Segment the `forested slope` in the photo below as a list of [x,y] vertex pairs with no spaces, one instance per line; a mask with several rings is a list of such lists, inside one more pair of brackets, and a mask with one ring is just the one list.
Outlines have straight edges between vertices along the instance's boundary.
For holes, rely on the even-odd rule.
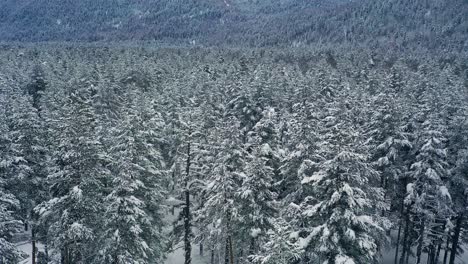
[[155,1],[145,0],[134,1],[126,0],[115,1],[105,0],[93,1],[25,0],[19,1],[5,0],[0,3],[0,41],[125,41],[148,40],[174,44],[174,39],[180,44],[231,46],[292,46],[346,43],[356,46],[380,46],[402,49],[422,47],[432,49],[467,50],[466,40],[468,35],[468,3],[464,0],[416,0],[412,1],[396,0],[344,0],[308,1],[276,0],[272,1],[206,0],[190,1],[172,0]]

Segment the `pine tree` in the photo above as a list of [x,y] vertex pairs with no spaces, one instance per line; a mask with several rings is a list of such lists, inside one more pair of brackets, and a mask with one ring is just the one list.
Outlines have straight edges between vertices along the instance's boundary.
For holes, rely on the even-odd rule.
[[10,98],[9,109],[6,122],[9,124],[11,141],[21,152],[24,159],[22,163],[15,166],[15,177],[11,179],[9,189],[15,193],[20,202],[20,208],[19,212],[27,228],[31,223],[32,240],[35,241],[36,224],[37,218],[33,211],[35,206],[43,202],[47,195],[45,183],[47,172],[47,151],[45,129],[45,125],[37,109],[33,107],[32,98],[28,95],[24,95],[18,94],[13,91]]
[[408,172],[409,181],[406,188],[406,192],[405,203],[408,208],[408,212],[412,214],[412,224],[417,230],[416,253],[417,263],[421,262],[423,252],[428,252],[429,259],[433,258],[435,250],[442,242],[446,233],[445,229],[452,214],[452,205],[451,196],[446,186],[449,174],[448,170],[446,142],[446,125],[442,118],[442,111],[438,112],[434,111],[441,108],[438,92],[434,87],[433,80],[428,77],[424,76],[421,83],[414,92],[413,120],[415,131],[415,139],[413,145],[414,156]]
[[[317,171],[302,180],[306,195],[301,205],[301,217],[304,222],[304,227],[300,231],[301,235],[298,239],[298,245],[306,254],[305,258],[317,258],[324,263],[378,263],[381,245],[385,240],[385,231],[388,226],[387,220],[379,215],[376,210],[383,210],[383,191],[374,185],[378,174],[369,162],[369,158],[362,145],[364,141],[359,138],[359,129],[351,118],[351,111],[344,106],[340,108],[329,108],[330,114],[324,116],[321,123],[322,143],[318,153],[322,158]],[[338,115],[338,111],[342,113]]]
[[223,124],[221,132],[218,139],[220,143],[216,152],[213,162],[214,162],[210,177],[207,181],[207,184],[203,191],[203,196],[204,206],[199,209],[197,213],[197,220],[201,226],[208,227],[206,237],[210,244],[219,246],[223,245],[223,248],[218,248],[219,251],[224,252],[225,260],[225,264],[232,264],[234,260],[234,256],[238,253],[237,249],[236,238],[238,234],[239,216],[239,208],[235,194],[239,187],[245,175],[244,171],[246,154],[243,148],[242,134],[239,123],[236,119],[228,118]]
[[268,109],[263,112],[263,117],[255,126],[252,132],[249,136],[247,147],[249,154],[246,158],[246,163],[244,171],[241,175],[242,181],[239,189],[235,191],[239,205],[239,215],[241,219],[239,231],[241,235],[241,241],[251,241],[248,250],[249,255],[256,254],[259,246],[265,242],[265,236],[268,230],[273,228],[275,219],[278,217],[276,200],[278,196],[273,189],[274,182],[279,168],[279,159],[277,151],[278,135],[275,122],[276,116],[274,109]]
[[420,152],[416,156],[416,161],[412,164],[410,174],[412,181],[407,187],[407,195],[405,199],[405,204],[411,204],[411,207],[417,218],[419,230],[419,237],[417,255],[419,264],[422,250],[433,250],[434,242],[441,235],[435,234],[433,238],[428,237],[429,241],[426,241],[427,231],[436,228],[436,225],[443,225],[450,217],[451,213],[451,197],[445,184],[445,179],[448,175],[446,169],[447,165],[446,160],[446,151],[444,145],[445,139],[440,131],[434,126],[433,122],[438,122],[433,119],[428,119],[423,125],[423,131],[419,138],[419,144],[416,145]]
[[96,263],[159,263],[164,259],[165,241],[162,233],[161,202],[164,196],[161,186],[164,174],[161,155],[152,138],[157,136],[156,132],[163,126],[158,114],[149,109],[149,104],[136,105],[144,100],[143,97],[133,95],[127,104],[120,121],[112,133],[113,145],[111,149],[113,175],[110,194],[105,198],[106,211],[105,209],[103,233],[100,239],[102,243]]
[[6,118],[4,114],[4,109],[0,108],[0,190],[0,263],[17,263],[23,259],[24,253],[17,249],[15,244],[13,244],[11,239],[15,233],[19,233],[22,229],[23,223],[17,218],[18,214],[15,212],[19,211],[20,205],[19,200],[12,194],[6,188],[14,173],[14,167],[23,160],[21,153],[19,149],[15,149],[15,145],[9,137],[8,129],[5,125]]
[[94,93],[91,87],[81,86],[77,83],[77,88],[71,93],[64,106],[55,110],[61,112],[58,116],[59,120],[53,120],[54,135],[56,142],[52,156],[54,163],[47,180],[50,185],[51,199],[43,203],[36,209],[44,220],[50,224],[49,235],[52,239],[51,243],[56,253],[60,253],[63,263],[67,264],[88,262],[88,257],[96,255],[96,248],[93,243],[100,226],[95,224],[102,221],[103,184],[108,176],[108,171],[104,166],[106,158],[98,134],[95,113],[93,103],[93,97]]

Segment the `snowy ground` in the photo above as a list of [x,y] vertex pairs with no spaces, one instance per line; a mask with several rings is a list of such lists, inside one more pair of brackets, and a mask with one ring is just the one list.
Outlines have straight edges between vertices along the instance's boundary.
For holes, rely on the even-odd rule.
[[[17,242],[17,247],[27,254],[28,258],[21,262],[20,264],[28,264],[32,263],[31,258],[32,249],[32,245],[30,241],[25,241],[30,239],[31,235],[26,233],[21,233],[23,234],[18,234],[18,237],[21,242]],[[177,249],[173,252],[170,252],[167,257],[165,264],[184,264],[184,254],[183,245],[179,245]],[[198,249],[198,245],[194,244],[192,252],[192,264],[204,264],[208,263],[208,260],[199,255]],[[172,223],[176,218],[180,210],[176,210],[174,216],[168,211],[164,219],[167,223],[167,226],[172,226]],[[44,251],[44,246],[41,244],[37,244],[38,250],[40,251]]]
[[[32,249],[32,244],[29,242],[21,242],[17,244],[17,247],[27,254],[28,256],[28,258],[21,262],[19,263],[24,264],[28,264],[32,263],[31,257]],[[36,247],[37,247],[39,251],[43,251],[44,249],[42,244],[37,244]]]
[[[184,251],[183,246],[184,245],[180,244],[175,251],[168,254],[168,257],[165,263],[166,264],[183,264],[185,259],[184,256]],[[199,255],[198,249],[198,245],[193,244],[195,245],[192,245],[192,264],[204,264],[209,263],[208,260]],[[172,224],[176,219],[180,210],[176,210],[174,215],[172,215],[169,211],[163,219],[167,222],[168,226],[172,226]]]
[[[176,250],[176,251],[169,254],[165,264],[183,264],[184,262],[184,253],[182,248],[180,248]],[[32,264],[30,255],[32,251],[32,248],[31,243],[18,243],[18,248],[28,254],[28,258],[25,260],[20,263],[22,264]],[[192,264],[204,264],[208,263],[203,258],[199,256],[195,249],[194,248],[192,255]],[[38,245],[39,250],[43,252],[43,247],[42,245]]]
[[[169,253],[165,264],[184,264],[184,254],[183,245],[179,245],[177,249],[173,252]],[[209,263],[208,257],[203,257],[199,255],[198,249],[198,245],[194,244],[192,247],[192,264],[205,264]],[[18,248],[25,252],[30,257],[19,264],[31,264],[31,259],[30,255],[32,251],[32,247],[30,242],[17,242]],[[390,248],[384,252],[382,264],[393,264],[394,260],[395,248]],[[457,258],[455,264],[468,264],[468,248],[463,255]],[[174,221],[177,215],[177,211],[173,216],[169,211],[165,218],[170,227],[173,220]],[[39,251],[43,251],[44,249],[43,245],[39,244],[37,246]],[[426,263],[426,256],[424,253],[422,263]],[[442,257],[444,252],[441,252]]]
[[[179,248],[174,252],[170,253],[168,257],[165,264],[183,264],[184,262],[184,253],[183,248]],[[199,255],[196,249],[192,249],[192,264],[204,264],[208,263],[208,261]]]

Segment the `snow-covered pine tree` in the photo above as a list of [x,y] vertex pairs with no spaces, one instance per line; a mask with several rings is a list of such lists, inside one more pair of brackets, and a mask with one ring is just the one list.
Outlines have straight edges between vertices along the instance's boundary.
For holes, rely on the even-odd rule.
[[92,86],[88,86],[75,82],[75,89],[71,91],[63,106],[56,105],[54,110],[58,113],[48,115],[51,128],[53,130],[54,144],[52,159],[54,166],[50,168],[48,179],[50,186],[50,199],[36,208],[42,219],[50,224],[48,233],[51,240],[51,245],[56,254],[60,254],[62,263],[68,264],[73,263],[90,263],[89,258],[96,255],[96,247],[95,242],[102,219],[103,184],[109,175],[109,171],[105,168],[106,158],[98,134],[98,126],[93,104],[93,97],[95,93]]
[[244,171],[247,154],[243,146],[242,134],[239,121],[232,117],[226,119],[219,128],[221,130],[213,135],[217,140],[216,151],[210,176],[202,193],[203,206],[197,210],[197,219],[198,225],[205,227],[205,238],[213,246],[218,248],[214,251],[224,253],[224,263],[229,264],[233,264],[235,256],[239,254],[237,242],[238,230],[242,225],[239,213],[239,206],[235,193],[240,187],[241,182],[246,176]]
[[438,104],[434,90],[430,89],[428,84],[424,83],[422,87],[418,90],[415,119],[419,124],[414,145],[415,159],[412,164],[408,173],[409,178],[409,182],[406,188],[405,204],[410,208],[410,211],[413,215],[413,221],[418,233],[416,258],[417,264],[421,263],[422,253],[427,251],[430,257],[436,249],[437,245],[444,241],[445,227],[447,223],[452,215],[452,205],[451,197],[446,186],[447,179],[449,175],[447,160],[447,154],[446,145],[447,139],[444,135],[446,132],[446,127],[440,116],[435,110]]
[[[259,249],[259,245],[265,244],[266,234],[269,230],[274,228],[274,222],[278,215],[277,194],[273,188],[279,170],[278,137],[275,109],[271,108],[266,110],[262,113],[262,117],[249,134],[249,138],[247,144],[248,155],[246,157],[246,163],[240,188],[234,192],[239,204],[239,213],[240,221],[238,230],[240,241],[250,241],[248,247],[244,246],[246,252],[240,252],[240,257],[257,254]],[[242,262],[248,262],[245,258]]]
[[297,263],[301,258],[301,251],[293,241],[297,237],[294,237],[297,233],[293,231],[292,225],[288,222],[284,216],[279,216],[273,223],[272,228],[268,230],[265,235],[266,239],[261,245],[256,253],[250,256],[251,263],[271,264],[290,263]]
[[[467,230],[468,182],[468,135],[466,132],[468,129],[468,107],[466,103],[468,99],[468,92],[459,81],[456,80],[448,67],[440,76],[444,79],[440,82],[446,87],[451,88],[440,90],[442,105],[438,112],[442,115],[442,121],[446,122],[447,128],[444,134],[447,138],[447,160],[450,176],[446,183],[452,199],[452,203],[453,215],[450,223],[445,226],[445,230],[441,237],[444,241],[440,241],[435,257],[433,259],[435,264],[439,259],[443,259],[443,263],[454,264],[458,256],[463,253],[463,248],[462,244],[466,243],[464,236]],[[445,251],[442,257],[441,249]]]
[[23,224],[18,218],[17,212],[20,208],[20,203],[13,194],[6,190],[8,183],[14,175],[14,167],[18,165],[19,162],[23,160],[20,150],[15,149],[15,145],[9,137],[8,128],[6,125],[6,119],[4,109],[0,106],[0,263],[17,263],[23,259],[23,255],[24,253],[17,249],[15,244],[13,244],[11,240],[13,235],[21,231]]
[[[468,128],[468,109],[465,107],[461,107],[458,111],[452,114],[453,118],[450,123],[448,147],[449,157],[449,166],[452,167],[451,174],[449,181],[449,188],[452,198],[454,214],[453,226],[453,232],[451,236],[447,236],[445,244],[445,251],[450,253],[449,264],[455,264],[456,256],[461,252],[463,252],[461,247],[463,236],[463,232],[466,232],[468,196],[468,137],[466,132]],[[449,253],[446,253],[444,259],[447,259]]]
[[[179,119],[179,135],[182,140],[177,156],[179,166],[180,164],[179,178],[176,184],[179,188],[181,193],[181,199],[184,203],[173,232],[176,238],[183,238],[184,246],[185,263],[191,263],[192,258],[191,254],[193,242],[199,242],[199,254],[204,255],[204,243],[210,244],[210,240],[206,238],[205,226],[197,226],[197,210],[204,206],[204,198],[203,191],[213,166],[212,161],[215,151],[213,151],[214,145],[211,141],[213,131],[215,131],[214,116],[210,116],[214,110],[211,106],[201,100],[192,97],[184,106],[180,108]],[[176,239],[176,243],[180,240]]]
[[[383,210],[383,191],[375,185],[379,175],[371,165],[367,151],[366,140],[361,137],[362,132],[352,116],[353,112],[349,107],[348,103],[344,103],[334,106],[330,106],[325,110],[321,119],[320,130],[322,137],[322,142],[317,154],[322,157],[317,170],[311,175],[303,178],[304,198],[301,204],[301,212],[302,226],[298,231],[300,235],[297,239],[298,247],[302,249],[305,254],[305,261],[316,261],[320,263],[346,264],[357,263],[378,263],[382,244],[385,240],[385,232],[389,222],[377,212]],[[353,102],[353,108],[358,106]]]
[[133,91],[126,95],[127,98],[119,121],[111,133],[113,145],[110,149],[111,162],[113,176],[110,188],[111,192],[104,200],[105,208],[103,218],[103,231],[99,240],[101,243],[95,263],[132,263],[136,264],[155,263],[161,263],[165,255],[165,239],[162,232],[161,200],[165,197],[161,187],[164,175],[164,169],[161,154],[153,139],[159,136],[159,130],[163,125],[159,114],[152,110],[152,105],[146,101],[143,95]]
[[45,183],[47,172],[47,151],[45,131],[45,125],[42,118],[39,115],[39,101],[34,103],[32,97],[26,94],[21,94],[19,89],[14,89],[10,94],[10,101],[7,113],[7,121],[10,131],[10,136],[14,145],[21,151],[23,159],[22,163],[15,166],[15,173],[9,183],[9,189],[13,192],[20,202],[20,209],[18,212],[25,225],[26,229],[29,230],[29,224],[31,227],[32,240],[34,245],[31,255],[35,257],[36,253],[35,247],[37,238],[36,236],[37,230],[36,226],[37,216],[33,211],[34,207],[46,199],[47,193]]
[[445,225],[450,218],[451,214],[451,197],[445,184],[445,178],[448,176],[446,158],[446,151],[444,145],[445,139],[440,132],[430,123],[435,121],[430,119],[423,124],[424,127],[417,146],[419,154],[416,156],[416,160],[413,164],[409,173],[411,180],[407,187],[407,195],[405,199],[405,204],[410,204],[418,225],[418,231],[419,235],[417,253],[417,263],[421,262],[421,255],[423,251],[434,250],[434,241],[439,239],[440,234],[432,234],[437,237],[427,237],[428,230],[433,232],[437,225]]
[[15,197],[15,196],[5,190],[5,179],[1,178],[5,175],[4,167],[8,162],[3,155],[0,158],[0,228],[0,263],[17,263],[24,258],[24,252],[20,251],[11,239],[14,234],[21,232],[23,223],[15,217],[15,212],[20,207],[20,203]]

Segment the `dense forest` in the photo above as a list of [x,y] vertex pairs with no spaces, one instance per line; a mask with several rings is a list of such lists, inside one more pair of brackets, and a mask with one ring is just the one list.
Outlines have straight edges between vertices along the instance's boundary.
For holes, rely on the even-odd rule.
[[282,47],[315,46],[321,44],[345,44],[355,47],[384,47],[396,50],[418,49],[423,48],[433,50],[468,50],[468,2],[463,0],[275,0],[86,0],[3,0],[0,3],[0,41],[35,42],[40,41],[67,42],[86,41],[100,42],[119,41],[156,41],[171,45],[254,47]]
[[[206,256],[208,263],[242,264],[249,263],[276,264],[360,264],[459,263],[468,241],[468,67],[466,54],[378,53],[362,50],[209,49],[191,48],[37,46],[20,48],[12,45],[0,49],[0,264],[19,263],[25,256],[14,244],[15,235],[29,229],[32,235],[34,263],[91,264],[160,264],[172,250],[183,246],[186,264],[190,264],[193,252]],[[38,251],[35,243],[43,245]]]

